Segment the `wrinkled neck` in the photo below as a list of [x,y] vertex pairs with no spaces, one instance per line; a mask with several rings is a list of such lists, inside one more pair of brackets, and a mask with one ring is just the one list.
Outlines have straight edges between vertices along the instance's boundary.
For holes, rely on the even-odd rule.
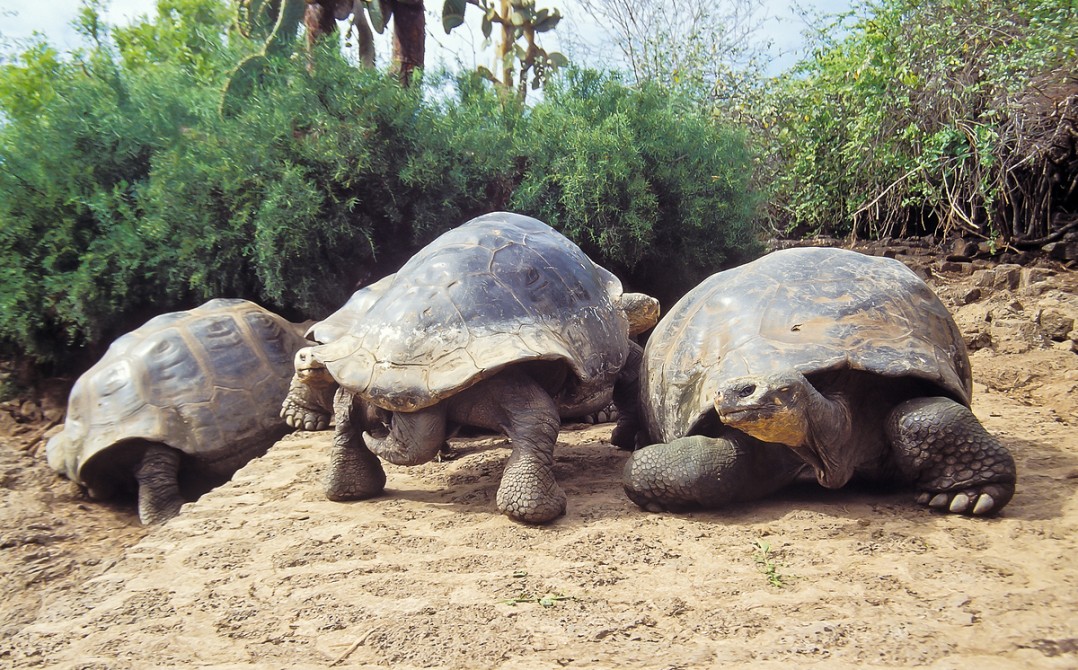
[[856,445],[851,444],[852,428],[852,417],[849,399],[841,393],[825,395],[814,389],[809,396],[808,422],[805,448],[813,454],[817,462],[813,464],[819,484],[831,488],[837,488],[846,484],[853,474],[857,461],[853,453]]

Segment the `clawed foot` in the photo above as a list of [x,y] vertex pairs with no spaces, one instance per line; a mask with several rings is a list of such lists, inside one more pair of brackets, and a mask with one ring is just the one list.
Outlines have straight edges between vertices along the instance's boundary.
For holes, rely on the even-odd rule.
[[552,470],[530,464],[533,467],[509,467],[505,471],[496,496],[497,509],[515,521],[532,524],[542,524],[553,520],[565,513],[567,502],[566,495],[554,478]]
[[1001,509],[1011,497],[1013,492],[1000,485],[987,485],[980,488],[946,492],[922,492],[917,499],[918,503],[939,511],[951,513],[978,516],[984,516],[992,514]]
[[327,498],[334,501],[349,501],[366,499],[380,495],[384,490],[386,479],[385,473],[377,457],[365,448],[337,448],[331,452],[330,467],[325,480],[325,493]]
[[304,407],[286,399],[283,404],[280,415],[288,426],[296,430],[319,431],[327,430],[330,422],[330,414],[308,407]]

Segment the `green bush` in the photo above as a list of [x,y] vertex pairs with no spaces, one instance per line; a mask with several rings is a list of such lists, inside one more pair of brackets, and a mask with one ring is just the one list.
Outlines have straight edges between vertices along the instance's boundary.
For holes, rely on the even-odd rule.
[[177,93],[188,89],[185,73],[163,66],[151,75],[122,72],[105,52],[75,61],[61,61],[53,50],[39,44],[22,54],[20,61],[5,63],[0,78],[0,100],[5,121],[0,128],[0,263],[2,271],[0,342],[5,350],[22,351],[40,360],[63,358],[66,346],[92,344],[110,336],[118,314],[133,314],[160,301],[162,287],[146,272],[156,253],[153,239],[144,236],[140,194],[150,176],[152,157],[178,137],[182,126],[197,119],[197,98]]
[[758,201],[750,186],[752,159],[742,133],[713,120],[691,92],[645,82],[635,87],[624,86],[616,76],[587,71],[569,71],[564,79],[547,88],[544,101],[531,110],[526,127],[518,136],[517,152],[526,158],[526,167],[510,204],[514,210],[529,213],[561,230],[594,258],[638,289],[650,292],[667,305],[710,274],[759,252],[753,220]]
[[[0,76],[0,247],[0,353],[74,370],[92,362],[112,339],[151,316],[221,296],[251,298],[293,319],[320,318],[341,304],[356,286],[396,270],[415,250],[449,228],[488,210],[511,209],[549,221],[637,289],[651,292],[668,303],[705,276],[755,250],[750,220],[755,202],[747,186],[751,162],[742,137],[704,115],[686,94],[652,87],[630,88],[603,74],[574,73],[530,109],[475,77],[432,78],[406,90],[385,73],[356,68],[332,48],[268,62],[258,85],[223,117],[218,110],[229,74],[242,53],[188,22],[158,17],[156,28],[134,26],[122,35],[118,52],[100,32],[95,48],[64,58],[41,44],[4,63]],[[188,34],[200,35],[198,54],[179,48]],[[210,0],[189,0],[193,6],[213,8]]]
[[754,111],[771,159],[764,164],[773,187],[772,220],[774,227],[790,231],[883,236],[938,231],[986,237],[1035,237],[1045,234],[1046,213],[1004,205],[1023,189],[1050,200],[1051,179],[1035,186],[1014,184],[1012,179],[1021,166],[1044,163],[1036,147],[1050,144],[1055,125],[1047,126],[1054,102],[1078,91],[1075,30],[1078,14],[1075,4],[1043,0],[1018,3],[990,0],[880,0],[858,4],[845,23],[826,31],[812,56],[776,82],[771,95]]
[[312,69],[300,58],[283,64],[238,112],[196,132],[157,159],[145,206],[147,219],[160,231],[181,231],[180,241],[164,265],[170,269],[169,290],[175,294],[190,292],[203,299],[226,292],[239,292],[293,314],[318,317],[339,306],[360,282],[392,271],[423,241],[459,222],[460,212],[475,208],[478,200],[468,182],[473,177],[459,165],[438,115],[424,102],[421,89],[403,89],[383,73],[353,68],[332,52],[322,51]]

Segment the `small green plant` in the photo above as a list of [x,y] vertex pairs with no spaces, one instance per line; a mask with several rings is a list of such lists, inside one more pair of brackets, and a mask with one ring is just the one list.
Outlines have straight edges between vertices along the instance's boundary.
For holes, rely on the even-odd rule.
[[523,593],[515,597],[500,602],[503,604],[514,605],[522,603],[537,603],[545,608],[553,607],[558,601],[574,600],[574,597],[560,594],[548,594],[541,596],[536,596],[529,593]]
[[762,573],[766,576],[768,583],[772,586],[780,588],[786,586],[785,577],[779,573],[779,564],[774,561],[772,557],[770,543],[762,540],[758,540],[753,544],[754,552],[753,557],[756,564]]
[[[574,597],[561,594],[548,593],[540,596],[535,595],[523,589],[520,594],[516,596],[499,602],[502,604],[514,605],[525,603],[536,603],[545,608],[549,608],[561,601],[574,600]],[[529,574],[523,570],[517,570],[512,573],[513,579],[525,579]]]

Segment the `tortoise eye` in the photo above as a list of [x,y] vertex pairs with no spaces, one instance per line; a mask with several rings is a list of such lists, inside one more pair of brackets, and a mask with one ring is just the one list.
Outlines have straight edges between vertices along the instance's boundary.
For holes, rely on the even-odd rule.
[[756,390],[756,385],[752,384],[748,384],[738,389],[737,394],[739,398],[746,398],[752,395]]

